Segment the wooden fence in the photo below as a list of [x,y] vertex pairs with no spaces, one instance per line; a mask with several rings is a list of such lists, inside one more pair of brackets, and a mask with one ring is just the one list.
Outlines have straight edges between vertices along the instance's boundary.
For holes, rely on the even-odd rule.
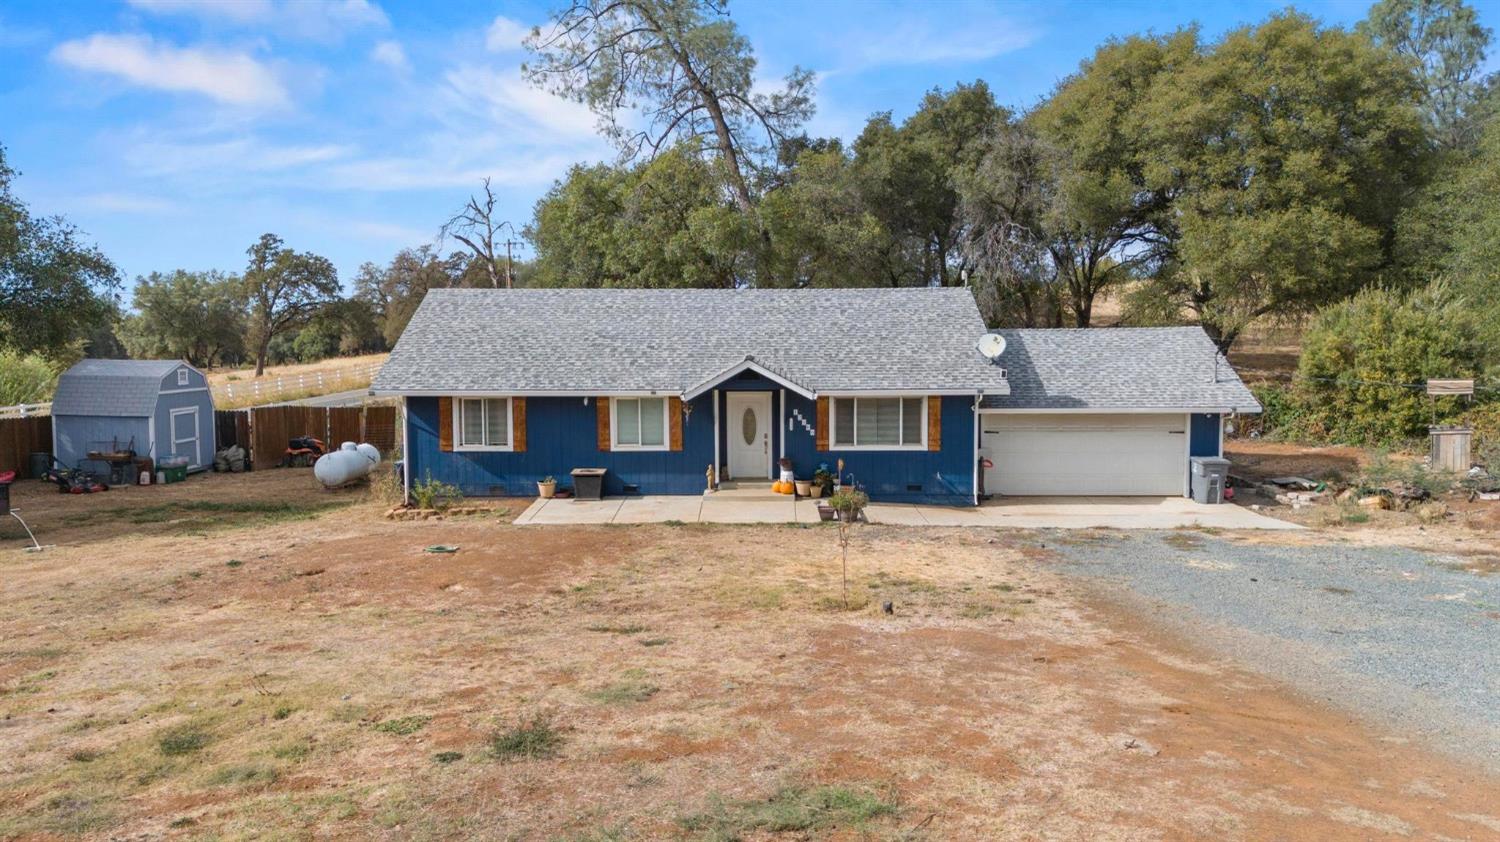
[[[368,442],[380,450],[383,459],[390,459],[398,441],[398,411],[396,406],[376,405],[361,407],[334,407],[271,406],[245,410],[220,410],[215,412],[214,427],[219,450],[235,444],[247,449],[253,470],[279,465],[290,438],[309,434],[322,440],[332,449],[345,441]],[[30,478],[29,455],[33,452],[52,452],[52,418],[47,415],[21,418],[0,418],[0,473],[15,469],[18,478]]]
[[33,478],[29,466],[29,455],[33,452],[52,452],[52,425],[50,416],[29,417],[0,419],[0,473],[15,470],[18,478]]
[[[389,459],[396,445],[397,407],[391,406],[340,407],[271,406],[245,410],[223,411],[215,415],[239,415],[245,417],[245,425],[242,431],[236,419],[236,442],[249,451],[252,470],[278,466],[291,438],[307,435],[320,439],[331,449],[345,441],[368,442],[380,450],[383,459]],[[220,420],[220,431],[224,430],[229,422]],[[221,437],[220,448],[228,445]]]

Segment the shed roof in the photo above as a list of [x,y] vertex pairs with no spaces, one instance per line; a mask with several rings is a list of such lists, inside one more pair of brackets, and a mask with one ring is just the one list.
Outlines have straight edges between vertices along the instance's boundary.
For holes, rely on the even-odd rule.
[[1005,392],[1003,369],[986,363],[973,346],[986,328],[971,294],[965,289],[798,289],[776,290],[549,289],[502,290],[440,289],[430,290],[371,386],[377,392],[435,393],[472,391],[601,393],[641,391],[684,393],[751,360],[758,366],[809,392],[852,391]]
[[1001,360],[1009,371],[1011,391],[1006,396],[985,396],[983,409],[1130,410],[1156,409],[1190,411],[1237,410],[1243,412],[1260,412],[1261,406],[1201,327],[1155,328],[1020,329],[998,331],[1008,340]]
[[74,365],[59,378],[51,408],[52,415],[123,416],[127,417],[150,416],[154,411],[163,378],[184,363],[178,361],[85,359]]

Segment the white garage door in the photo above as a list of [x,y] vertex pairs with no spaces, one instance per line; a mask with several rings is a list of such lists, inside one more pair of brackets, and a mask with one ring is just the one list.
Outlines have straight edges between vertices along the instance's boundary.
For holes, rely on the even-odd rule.
[[982,451],[995,465],[985,471],[985,492],[1012,495],[1182,495],[1187,469],[1187,415],[984,414],[982,418]]

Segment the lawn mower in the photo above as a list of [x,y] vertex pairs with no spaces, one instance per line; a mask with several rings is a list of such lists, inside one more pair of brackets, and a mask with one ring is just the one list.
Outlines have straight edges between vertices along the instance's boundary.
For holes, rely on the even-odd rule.
[[284,453],[281,463],[283,467],[309,467],[320,457],[326,453],[326,447],[324,442],[310,435],[305,435],[290,439],[289,444]]
[[110,487],[95,475],[80,468],[70,468],[53,458],[53,465],[42,478],[57,485],[60,493],[80,494],[107,491]]

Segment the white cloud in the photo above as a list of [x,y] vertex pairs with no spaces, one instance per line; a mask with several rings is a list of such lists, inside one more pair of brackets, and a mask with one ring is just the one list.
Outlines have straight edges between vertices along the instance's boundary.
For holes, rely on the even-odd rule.
[[400,191],[442,188],[472,188],[485,178],[490,178],[496,187],[538,187],[547,185],[578,160],[569,154],[540,154],[519,152],[494,145],[489,147],[488,154],[456,154],[451,150],[445,153],[430,149],[430,153],[362,159],[337,165],[327,171],[328,186],[338,189],[352,189],[374,191]]
[[584,105],[551,94],[527,82],[517,70],[500,71],[490,67],[467,65],[446,72],[444,79],[446,86],[441,93],[440,101],[451,109],[484,119],[493,124],[492,130],[525,134],[554,141],[597,139],[596,118]]
[[382,8],[364,0],[205,0],[128,0],[131,6],[153,14],[172,15],[187,15],[232,26],[253,27],[268,34],[272,32],[315,41],[332,42],[340,40],[349,30],[364,27],[387,28],[391,22]]
[[270,0],[219,0],[213,3],[202,0],[128,0],[128,4],[135,8],[155,14],[188,14],[204,17],[217,17],[236,22],[246,23],[266,19],[274,9]]
[[242,106],[274,106],[284,104],[288,99],[286,89],[270,69],[246,53],[210,48],[181,48],[158,42],[146,35],[120,35],[97,33],[87,38],[63,42],[52,51],[52,59],[74,68],[113,75],[139,86],[161,90],[203,94],[219,102]]
[[145,175],[156,176],[210,173],[217,175],[228,175],[236,172],[264,174],[298,169],[332,162],[352,156],[357,151],[353,146],[337,144],[277,145],[252,136],[198,143],[168,142],[148,140],[129,147],[125,159]]
[[904,17],[899,20],[872,21],[879,26],[840,38],[832,73],[853,73],[878,67],[907,66],[980,61],[1025,48],[1035,41],[1039,33],[1031,26],[980,7],[963,14],[964,25],[960,27],[944,25],[928,16]]
[[410,70],[410,63],[403,48],[399,42],[392,40],[378,42],[372,50],[370,56],[372,60],[385,65],[399,72],[403,73]]
[[487,30],[485,43],[487,49],[493,52],[510,52],[522,49],[522,41],[530,34],[531,28],[524,25],[514,20],[501,15],[494,19]]

